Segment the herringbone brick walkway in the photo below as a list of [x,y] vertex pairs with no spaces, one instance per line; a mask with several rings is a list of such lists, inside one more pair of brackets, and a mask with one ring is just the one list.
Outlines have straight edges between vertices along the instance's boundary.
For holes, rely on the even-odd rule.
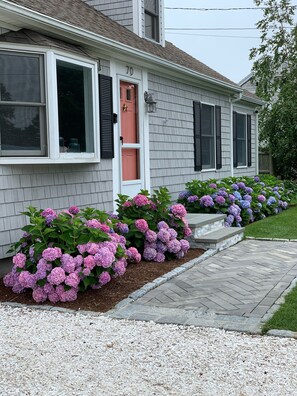
[[149,292],[132,304],[134,318],[141,319],[141,315],[136,315],[137,310],[144,312],[148,319],[153,319],[157,312],[162,313],[163,319],[157,321],[164,322],[164,312],[168,312],[171,318],[174,312],[197,312],[222,316],[227,315],[231,317],[240,317],[247,322],[249,320],[259,321],[269,310],[297,276],[297,242],[246,240],[224,251],[220,252],[198,265]]
[[165,306],[169,308],[176,308],[193,309],[202,308],[216,313],[232,315],[241,315],[249,317],[262,317],[297,275],[297,244],[294,244],[294,250],[285,248],[289,243],[254,241],[245,241],[217,254],[213,257],[148,293],[136,303],[154,306]]

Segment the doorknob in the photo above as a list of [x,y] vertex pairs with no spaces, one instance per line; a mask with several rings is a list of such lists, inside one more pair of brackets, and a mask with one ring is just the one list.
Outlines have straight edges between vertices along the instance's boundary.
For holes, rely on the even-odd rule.
[[120,136],[120,139],[122,146],[124,142],[123,136]]

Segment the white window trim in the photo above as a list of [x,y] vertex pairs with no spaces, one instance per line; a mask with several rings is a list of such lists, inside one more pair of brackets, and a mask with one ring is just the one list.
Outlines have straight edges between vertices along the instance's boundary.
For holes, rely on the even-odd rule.
[[[216,118],[215,105],[211,103],[200,101],[201,105],[205,105],[210,106],[213,108],[213,117],[214,143],[214,163],[215,167],[213,168],[203,168],[203,163],[201,172],[212,172],[217,170],[216,167]],[[202,106],[201,108],[201,118],[202,116]],[[202,130],[201,132],[201,141],[202,139]],[[201,143],[201,151],[202,149],[202,141]],[[202,162],[202,159],[201,160]]]
[[[46,105],[46,122],[47,156],[0,157],[0,164],[26,164],[79,163],[96,163],[100,162],[99,118],[98,66],[96,61],[76,55],[70,54],[64,51],[57,50],[45,50],[44,48],[27,46],[5,43],[0,49],[7,51],[32,54],[38,54],[44,56],[44,70],[42,71],[44,78]],[[56,67],[56,60],[61,60],[70,63],[76,64],[91,69],[92,77],[93,127],[94,153],[59,153],[59,136],[58,113]]]
[[246,160],[246,164],[244,165],[239,165],[235,168],[238,169],[247,169],[248,167],[248,150],[247,133],[247,117],[248,113],[237,111],[237,114],[240,114],[245,116],[245,142]]

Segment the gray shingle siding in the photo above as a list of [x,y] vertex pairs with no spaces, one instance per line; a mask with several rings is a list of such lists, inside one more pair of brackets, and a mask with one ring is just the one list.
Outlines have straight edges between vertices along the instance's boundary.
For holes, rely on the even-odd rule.
[[5,254],[10,244],[18,239],[21,234],[20,229],[25,223],[25,217],[19,214],[23,211],[30,205],[39,208],[44,208],[51,207],[58,210],[65,209],[72,205],[83,207],[91,206],[103,210],[113,210],[112,160],[102,160],[100,164],[38,165],[0,165],[0,257],[5,257]]
[[126,1],[120,0],[81,0],[90,6],[92,6],[96,9],[100,11],[105,15],[132,31],[133,31],[133,4],[132,0],[124,0]]
[[[149,73],[148,79],[148,90],[154,93],[157,100],[157,113],[150,115],[150,149],[151,185],[152,189],[162,186],[168,187],[174,198],[185,187],[185,183],[193,179],[206,180],[210,178],[221,178],[230,176],[233,162],[230,149],[231,143],[231,109],[229,98],[225,95],[210,92]],[[222,169],[215,171],[194,172],[194,143],[193,120],[193,101],[201,101],[209,104],[221,106],[222,148]],[[241,170],[234,168],[234,175],[255,174],[255,140],[254,136],[255,122],[256,117],[252,116],[253,167]]]

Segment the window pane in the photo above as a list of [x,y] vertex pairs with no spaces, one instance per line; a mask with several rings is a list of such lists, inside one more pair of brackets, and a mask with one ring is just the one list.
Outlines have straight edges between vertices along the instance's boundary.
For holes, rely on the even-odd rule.
[[145,10],[146,10],[150,12],[158,15],[159,14],[158,9],[158,1],[156,0],[145,0],[145,7],[144,5]]
[[[31,106],[0,106],[0,123],[1,145],[1,151],[29,150],[32,151],[38,150],[40,152],[41,148],[40,137],[40,108]],[[42,112],[45,109],[41,109]]]
[[139,153],[139,149],[127,149],[123,148],[122,151],[122,177],[123,181],[137,180],[140,179],[140,168]]
[[214,136],[214,109],[212,106],[206,105],[202,105],[201,124],[201,130],[202,136]]
[[91,69],[83,66],[71,64],[63,61],[57,60],[57,78],[58,100],[59,137],[60,152],[94,152],[93,129],[93,113],[92,90],[92,76]]
[[27,55],[0,53],[0,101],[30,102],[41,103],[40,65],[40,57]]
[[146,37],[151,39],[155,39],[154,34],[154,18],[153,16],[146,13],[145,14],[145,35]]
[[246,166],[247,164],[247,160],[246,145],[246,141],[245,139],[243,140],[237,140],[237,144],[238,166]]
[[212,106],[202,104],[201,119],[201,134],[202,156],[202,165],[204,169],[211,169],[215,168],[215,141],[214,136],[215,138],[214,121],[214,107]]
[[214,169],[215,167],[214,154],[215,153],[214,148],[214,138],[208,137],[202,137],[201,141],[202,147],[202,163],[203,169]]
[[237,137],[239,138],[246,139],[246,115],[242,114],[237,114]]

